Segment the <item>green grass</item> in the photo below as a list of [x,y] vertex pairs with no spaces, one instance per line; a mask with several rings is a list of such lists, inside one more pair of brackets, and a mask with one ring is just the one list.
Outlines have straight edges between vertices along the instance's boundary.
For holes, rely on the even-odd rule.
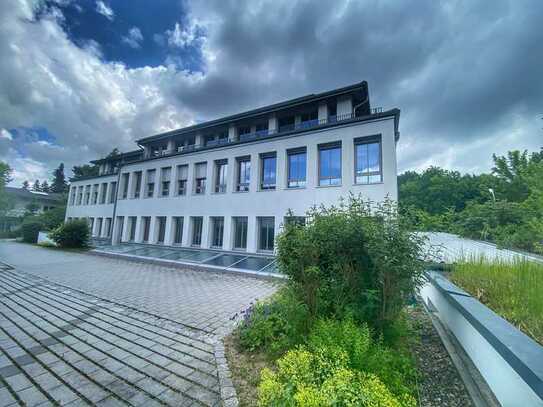
[[517,259],[512,262],[508,262],[500,260],[490,260],[483,258],[465,260],[456,264],[450,276],[453,281],[490,308],[538,342],[543,345],[543,264],[524,260]]

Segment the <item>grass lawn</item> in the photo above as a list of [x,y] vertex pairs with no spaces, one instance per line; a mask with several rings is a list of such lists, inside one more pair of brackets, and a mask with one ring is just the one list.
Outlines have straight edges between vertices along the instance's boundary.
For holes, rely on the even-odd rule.
[[538,342],[543,345],[543,264],[519,259],[511,263],[498,260],[490,260],[482,257],[478,259],[471,259],[458,263],[450,275],[452,281],[459,285],[480,301],[489,307]]

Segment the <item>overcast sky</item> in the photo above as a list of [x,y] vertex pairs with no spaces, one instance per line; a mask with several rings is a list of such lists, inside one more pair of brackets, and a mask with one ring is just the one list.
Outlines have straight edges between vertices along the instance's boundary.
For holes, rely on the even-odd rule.
[[114,0],[52,1],[0,0],[0,160],[7,161],[14,170],[14,186],[26,179],[49,178],[51,170],[63,161],[67,168],[107,154],[112,148],[135,149],[134,139],[306,94],[328,90],[365,80],[369,82],[372,106],[401,109],[398,158],[400,171],[436,165],[465,172],[489,171],[492,153],[502,154],[511,149],[539,150],[543,143],[543,0],[445,1],[364,1],[344,0],[315,2],[286,0],[242,1]]

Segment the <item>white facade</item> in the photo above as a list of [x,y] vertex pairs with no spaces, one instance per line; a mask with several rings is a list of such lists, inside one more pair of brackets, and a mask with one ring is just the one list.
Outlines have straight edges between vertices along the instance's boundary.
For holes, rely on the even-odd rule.
[[[118,174],[102,176],[73,182],[71,186],[66,218],[89,218],[93,228],[93,236],[111,237],[114,243],[128,241],[192,247],[197,243],[201,223],[201,238],[198,247],[228,250],[242,250],[250,253],[270,251],[273,246],[263,241],[271,233],[278,235],[288,210],[296,216],[303,216],[311,206],[337,204],[340,197],[347,197],[349,193],[360,194],[366,199],[381,201],[387,196],[397,201],[397,169],[396,165],[397,111],[393,114],[371,115],[363,120],[351,120],[331,126],[320,126],[300,132],[233,144],[176,155],[145,159],[122,165]],[[366,140],[379,144],[379,167],[369,183],[367,177],[362,184],[355,182],[355,143],[364,144]],[[305,186],[292,188],[288,187],[289,153],[305,151]],[[322,165],[341,166],[341,180],[334,180],[339,185],[323,186],[319,178]],[[237,191],[241,172],[239,159],[250,160],[250,173],[248,191]],[[330,163],[320,156],[319,150],[331,145],[340,148],[341,163]],[[271,160],[266,173],[274,184],[274,189],[263,189],[263,159],[274,155],[275,161]],[[186,165],[186,194],[178,195],[178,175],[184,176],[184,170],[178,170],[179,165]],[[218,187],[219,165],[226,163],[225,181]],[[197,194],[198,184],[205,175],[205,192]],[[149,181],[155,182],[153,196],[149,198]],[[247,227],[237,226],[238,219],[246,219]],[[118,184],[116,204],[113,193],[114,183]],[[337,107],[348,105],[351,110],[351,104],[341,100]],[[246,233],[246,245],[238,244]],[[135,188],[140,176],[139,194]],[[182,237],[179,220],[182,216]],[[269,169],[274,163],[275,171]]]

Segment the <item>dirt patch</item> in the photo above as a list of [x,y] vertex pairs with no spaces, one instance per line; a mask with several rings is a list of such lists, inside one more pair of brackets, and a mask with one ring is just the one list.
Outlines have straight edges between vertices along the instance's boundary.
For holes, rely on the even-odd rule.
[[240,407],[253,407],[257,406],[258,395],[257,388],[260,381],[260,372],[264,367],[272,368],[274,362],[262,352],[248,352],[242,351],[236,331],[235,331],[224,339],[226,357],[232,375],[232,379],[238,396]]

